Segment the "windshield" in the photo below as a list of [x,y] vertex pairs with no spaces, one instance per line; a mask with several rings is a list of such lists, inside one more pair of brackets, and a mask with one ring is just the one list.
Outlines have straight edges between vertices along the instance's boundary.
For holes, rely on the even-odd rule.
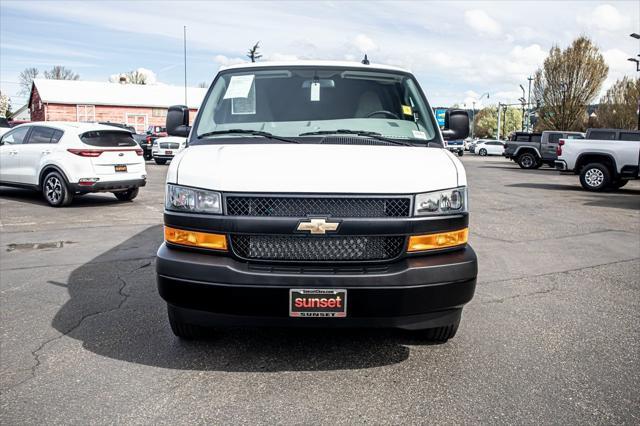
[[[437,136],[432,113],[417,84],[411,76],[404,73],[389,71],[335,69],[324,67],[310,67],[306,66],[260,70],[241,70],[223,73],[218,77],[199,111],[195,132],[196,138],[203,135],[203,139],[194,143],[205,143],[220,135],[205,135],[210,133],[234,129],[268,132],[273,135],[284,137],[312,136],[316,132],[345,131],[374,132],[388,138],[409,140],[426,144]],[[230,135],[225,133],[224,137],[248,136],[240,134]]]

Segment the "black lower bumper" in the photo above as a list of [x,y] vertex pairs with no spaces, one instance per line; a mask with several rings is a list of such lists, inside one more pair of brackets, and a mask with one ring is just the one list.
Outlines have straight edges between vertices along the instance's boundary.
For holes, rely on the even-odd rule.
[[133,180],[111,181],[97,182],[91,186],[85,185],[81,185],[77,183],[70,183],[69,186],[71,191],[75,193],[107,192],[114,191],[121,191],[146,186],[146,179],[131,179]]
[[[157,266],[157,281],[160,294],[182,321],[202,325],[359,327],[389,327],[411,329],[421,329],[442,326],[455,322],[460,316],[463,305],[470,301],[475,291],[477,268],[476,255],[470,247],[461,250],[427,256],[407,258],[389,265],[364,266],[265,266],[237,261],[230,257],[205,254],[173,249],[163,244],[158,251]],[[289,318],[289,292],[291,288],[328,289],[347,289],[347,318]]]

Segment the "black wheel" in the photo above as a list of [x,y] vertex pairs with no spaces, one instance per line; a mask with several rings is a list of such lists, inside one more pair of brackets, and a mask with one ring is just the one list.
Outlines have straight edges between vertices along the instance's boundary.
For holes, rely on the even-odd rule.
[[454,337],[456,335],[459,325],[459,320],[454,323],[446,326],[422,330],[419,332],[420,338],[429,341],[434,342],[443,343]]
[[619,180],[612,182],[611,187],[611,188],[616,189],[618,189],[623,187],[630,181],[628,180],[619,179]]
[[165,159],[157,159],[156,157],[155,162],[155,163],[159,165],[163,165],[166,164],[167,160]]
[[184,322],[179,319],[173,307],[168,305],[168,317],[171,329],[174,335],[185,340],[193,340],[200,339],[208,335],[206,328],[196,325]]
[[461,157],[464,155],[464,151],[463,150],[459,150],[461,151],[458,151],[458,156]]
[[131,201],[136,198],[139,192],[139,188],[135,187],[137,188],[133,188],[126,191],[114,192],[114,194],[118,200],[123,201]]
[[73,201],[73,195],[69,190],[66,182],[59,172],[52,171],[45,176],[42,185],[42,192],[47,202],[54,207],[59,207],[68,206]]
[[538,160],[535,155],[529,152],[527,152],[518,156],[517,161],[517,162],[522,169],[529,169],[536,168],[537,163],[538,165]]
[[480,149],[478,154],[481,156],[486,156],[487,154],[487,150],[483,148],[481,149]]
[[598,163],[590,163],[583,167],[580,173],[580,181],[583,188],[590,191],[604,191],[611,183],[611,175],[609,169],[604,164]]

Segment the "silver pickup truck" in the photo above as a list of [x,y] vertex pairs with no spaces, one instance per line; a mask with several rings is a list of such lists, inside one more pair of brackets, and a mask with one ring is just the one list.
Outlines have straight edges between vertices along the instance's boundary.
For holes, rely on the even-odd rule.
[[617,189],[623,187],[629,180],[638,178],[640,166],[640,131],[636,131],[616,129],[589,129],[586,139],[561,139],[558,144],[557,151],[558,158],[555,162],[556,169],[580,174],[580,182],[584,189],[591,191],[601,191],[609,189]]

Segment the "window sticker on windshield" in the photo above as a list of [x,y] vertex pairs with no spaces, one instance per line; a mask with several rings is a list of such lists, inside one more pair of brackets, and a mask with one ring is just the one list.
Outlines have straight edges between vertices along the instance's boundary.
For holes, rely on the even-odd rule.
[[235,98],[231,99],[232,105],[232,115],[241,115],[256,114],[256,101],[255,84],[252,84],[248,93],[245,98]]
[[320,100],[320,83],[318,82],[313,82],[310,87],[311,88],[310,95],[310,101],[315,102],[321,101]]
[[229,86],[225,92],[224,99],[247,98],[252,87],[254,80],[255,75],[243,75],[239,76],[232,76],[230,80]]
[[414,130],[412,131],[414,138],[421,139],[427,139],[425,132],[421,131]]
[[411,116],[412,114],[412,110],[411,106],[406,105],[402,105],[402,110],[404,115],[408,115]]

